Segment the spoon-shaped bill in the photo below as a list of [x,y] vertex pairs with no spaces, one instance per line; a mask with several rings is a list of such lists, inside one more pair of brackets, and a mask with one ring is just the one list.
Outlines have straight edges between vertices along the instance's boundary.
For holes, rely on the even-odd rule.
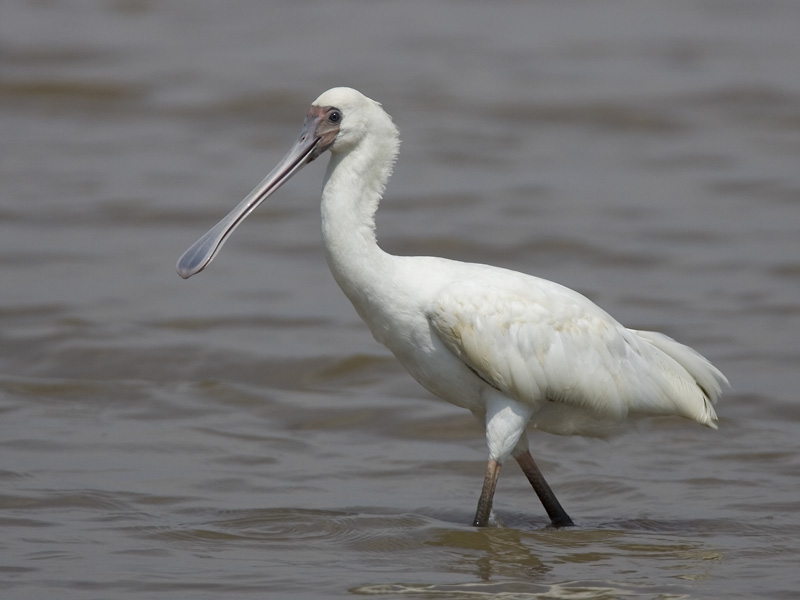
[[315,151],[321,139],[315,132],[316,119],[307,118],[299,138],[280,162],[261,183],[221,220],[189,248],[184,253],[177,262],[176,270],[184,280],[203,270],[213,259],[232,232],[251,212],[276,191],[298,171],[320,153]]

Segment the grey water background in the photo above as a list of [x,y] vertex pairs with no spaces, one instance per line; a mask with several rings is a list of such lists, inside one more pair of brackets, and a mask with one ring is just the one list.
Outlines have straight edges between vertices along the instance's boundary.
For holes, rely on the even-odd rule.
[[[7,599],[238,598],[797,598],[800,555],[798,423],[800,416],[800,4],[792,0],[529,2],[386,1],[8,0],[0,12],[0,595]],[[719,405],[719,431],[676,420],[650,421],[607,441],[532,434],[532,451],[578,527],[556,532],[515,464],[503,470],[495,503],[503,527],[469,528],[485,467],[485,441],[471,415],[428,396],[371,337],[328,273],[320,243],[318,201],[324,167],[312,164],[246,222],[207,271],[186,282],[173,272],[177,256],[259,182],[295,138],[310,101],[335,84],[353,86],[382,102],[402,130],[401,156],[377,220],[379,240],[388,251],[492,263],[550,278],[585,293],[629,327],[660,330],[697,348],[729,375],[733,388]]]

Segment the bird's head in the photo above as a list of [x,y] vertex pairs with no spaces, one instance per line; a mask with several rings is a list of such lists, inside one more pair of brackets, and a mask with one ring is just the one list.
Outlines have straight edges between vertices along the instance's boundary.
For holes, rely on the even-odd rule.
[[[382,109],[380,104],[351,88],[339,87],[326,91],[313,102],[306,118],[306,124],[314,126],[321,141],[318,147],[323,147],[322,152],[329,150],[334,154],[348,151],[359,145],[368,136],[378,139],[392,139],[397,137],[397,131],[388,114]],[[333,134],[331,118],[335,121],[336,127]]]
[[201,271],[211,262],[234,229],[258,206],[302,168],[326,151],[336,154],[346,153],[356,148],[368,137],[376,141],[387,139],[397,148],[397,131],[390,118],[377,103],[352,88],[338,87],[327,91],[314,101],[307,114],[298,139],[280,162],[260,184],[225,217],[190,247],[180,258],[176,267],[180,277],[187,278]]

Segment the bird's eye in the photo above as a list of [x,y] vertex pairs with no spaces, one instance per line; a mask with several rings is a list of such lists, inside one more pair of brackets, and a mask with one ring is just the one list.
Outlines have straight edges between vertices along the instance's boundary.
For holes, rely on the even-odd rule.
[[338,123],[341,121],[342,115],[340,111],[336,110],[332,110],[329,114],[328,117],[328,121],[332,123]]

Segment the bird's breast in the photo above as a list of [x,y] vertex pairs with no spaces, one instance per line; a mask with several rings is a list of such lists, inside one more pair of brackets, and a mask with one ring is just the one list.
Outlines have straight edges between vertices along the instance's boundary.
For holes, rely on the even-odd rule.
[[471,410],[482,411],[483,403],[481,392],[486,385],[471,369],[445,346],[432,328],[425,313],[424,300],[394,296],[390,302],[385,300],[381,303],[384,310],[359,311],[377,341],[387,347],[415,380],[433,394],[455,405]]

